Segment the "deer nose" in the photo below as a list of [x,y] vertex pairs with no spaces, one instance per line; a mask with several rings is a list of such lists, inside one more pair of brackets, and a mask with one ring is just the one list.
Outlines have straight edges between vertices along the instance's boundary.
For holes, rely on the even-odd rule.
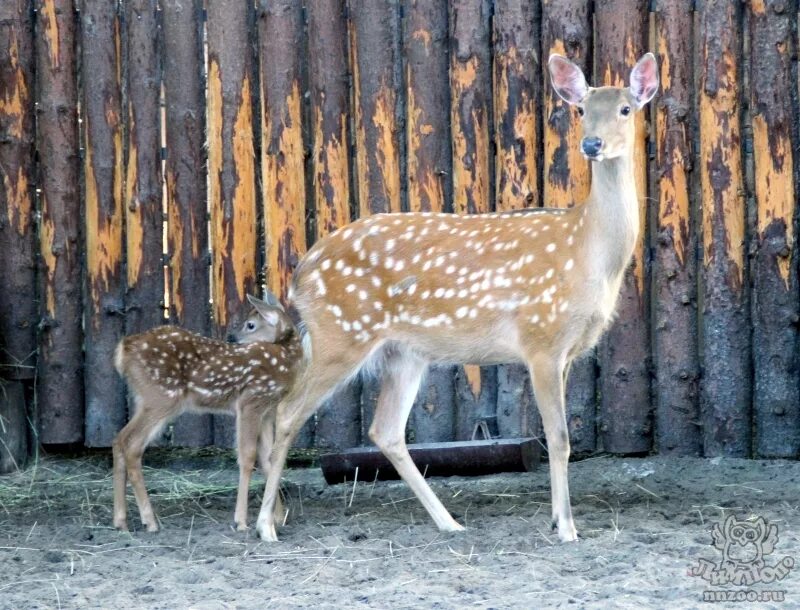
[[236,335],[232,333],[229,333],[226,338],[228,343],[238,343],[238,341]]
[[603,145],[603,139],[596,137],[584,137],[581,142],[581,147],[583,152],[586,156],[591,157],[597,156],[601,149]]

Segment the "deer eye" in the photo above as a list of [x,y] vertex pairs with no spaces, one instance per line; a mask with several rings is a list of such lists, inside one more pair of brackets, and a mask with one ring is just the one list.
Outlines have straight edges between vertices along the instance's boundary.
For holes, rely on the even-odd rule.
[[255,323],[252,321],[248,321],[245,326],[246,326],[246,329],[251,331],[255,329]]
[[579,106],[577,107],[577,111],[579,115],[580,116],[584,116],[584,111],[583,107]]
[[620,109],[620,113],[622,116],[626,116],[630,115],[631,111],[631,107],[627,105],[625,105]]

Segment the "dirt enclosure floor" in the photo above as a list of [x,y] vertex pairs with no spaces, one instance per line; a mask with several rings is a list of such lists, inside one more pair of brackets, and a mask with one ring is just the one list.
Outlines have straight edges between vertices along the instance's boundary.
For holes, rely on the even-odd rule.
[[[571,464],[572,499],[580,542],[560,545],[549,528],[550,503],[546,463],[536,473],[432,480],[433,489],[468,531],[454,535],[437,532],[407,487],[398,481],[327,486],[318,469],[291,469],[283,485],[291,512],[277,544],[260,543],[252,530],[241,534],[231,527],[237,476],[235,461],[218,455],[186,458],[162,450],[152,452],[145,474],[163,530],[153,535],[142,530],[129,492],[131,533],[112,530],[110,459],[106,454],[75,459],[45,458],[25,471],[0,478],[0,608],[194,608],[198,609],[253,608],[670,608],[731,607],[788,608],[800,605],[800,462],[647,458],[637,459],[595,458]],[[714,586],[690,572],[706,561],[706,575],[721,565],[723,552],[712,546],[712,526],[732,514],[755,525],[760,515],[778,538],[762,546],[764,563],[754,569],[762,578],[749,586]],[[759,597],[756,603],[729,601],[703,602],[703,591],[721,592],[729,600]],[[251,519],[255,519],[261,484],[259,477],[251,491]],[[779,580],[761,568],[788,565]],[[784,592],[785,601],[765,601],[772,591]]]

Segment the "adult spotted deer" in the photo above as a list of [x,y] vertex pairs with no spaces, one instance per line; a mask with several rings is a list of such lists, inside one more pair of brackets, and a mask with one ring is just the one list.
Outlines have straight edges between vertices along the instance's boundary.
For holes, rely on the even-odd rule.
[[565,377],[571,361],[594,345],[611,319],[624,273],[631,259],[638,236],[639,214],[634,175],[634,116],[655,94],[659,85],[654,55],[648,53],[632,69],[629,87],[589,87],[579,67],[555,54],[548,60],[552,84],[560,97],[578,109],[583,125],[582,153],[593,162],[591,191],[586,201],[570,209],[538,209],[469,216],[418,213],[376,215],[357,221],[319,241],[301,262],[293,280],[293,301],[307,329],[305,363],[294,386],[278,408],[272,464],[256,528],[264,540],[276,540],[273,509],[288,448],[303,423],[329,394],[367,365],[381,370],[384,380],[369,435],[415,493],[441,531],[463,530],[438,500],[410,458],[404,440],[405,425],[428,362],[491,364],[523,361],[529,368],[547,439],[551,479],[553,524],[563,542],[577,539],[569,498],[567,469],[570,450],[564,400]]
[[[131,481],[142,522],[149,531],[158,531],[158,525],[145,487],[141,468],[143,452],[163,426],[187,410],[235,414],[240,478],[234,519],[239,529],[246,529],[249,483],[258,452],[265,475],[270,469],[269,459],[273,438],[275,408],[293,381],[302,353],[298,336],[290,319],[276,298],[270,294],[265,302],[249,296],[253,310],[238,330],[230,335],[228,343],[207,338],[174,326],[165,326],[124,338],[115,351],[115,367],[126,380],[134,399],[135,415],[113,440],[114,527],[127,530],[125,491],[127,480]],[[280,502],[276,502],[275,511],[282,512]]]

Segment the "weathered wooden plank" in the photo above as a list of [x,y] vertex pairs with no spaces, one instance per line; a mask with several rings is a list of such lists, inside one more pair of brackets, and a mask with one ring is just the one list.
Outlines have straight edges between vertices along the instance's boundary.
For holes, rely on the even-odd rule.
[[117,343],[124,333],[123,225],[124,221],[123,200],[123,126],[121,102],[121,43],[120,21],[116,4],[98,0],[82,0],[80,13],[82,68],[85,77],[82,92],[85,197],[85,262],[86,266],[85,337],[86,445],[91,446],[110,446],[114,436],[126,421],[126,408],[122,381],[113,366],[113,354]]
[[[542,87],[540,57],[540,12],[536,3],[516,0],[496,5],[493,23],[494,57],[493,82],[493,112],[495,124],[495,201],[497,211],[541,206],[539,167],[542,143],[539,110],[542,98]],[[498,368],[496,417],[499,434],[504,437],[526,436],[532,433],[538,418],[527,369],[524,365],[505,365]]]
[[350,26],[353,84],[354,115],[356,150],[356,180],[360,217],[379,212],[399,212],[401,208],[401,195],[400,154],[396,113],[396,93],[399,89],[397,78],[399,27],[399,13],[397,1],[375,2],[368,0],[350,0]]
[[[549,207],[570,207],[588,196],[590,185],[589,165],[580,152],[581,127],[578,113],[558,97],[546,78],[544,86],[543,148],[544,152],[543,175],[543,205]],[[589,0],[550,0],[542,3],[542,39],[541,44],[543,63],[553,52],[565,56],[582,68],[591,81],[592,19]],[[573,363],[567,380],[566,399],[572,454],[592,453],[596,447],[596,426],[597,408],[596,385],[596,358],[594,352]],[[530,422],[538,426],[538,416]]]
[[409,212],[437,212],[448,211],[452,195],[451,169],[452,165],[449,118],[448,45],[448,13],[446,3],[435,0],[404,0],[404,54],[406,61],[406,111],[407,183]]
[[[447,3],[436,0],[405,0],[403,6],[405,18],[403,48],[406,61],[405,85],[406,91],[406,127],[407,175],[406,182],[409,212],[441,212],[451,210],[452,187],[451,174],[452,161],[450,140],[449,109],[448,14]],[[449,366],[432,366],[423,382],[412,413],[410,431],[416,442],[450,441],[454,439],[455,411],[453,377],[455,369]]]
[[700,172],[702,207],[703,266],[701,279],[702,309],[701,339],[703,343],[701,402],[705,456],[749,456],[751,433],[750,407],[751,393],[750,336],[746,274],[744,185],[741,153],[740,99],[741,11],[738,4],[719,0],[705,0],[700,7],[699,51],[696,56],[698,75],[700,146],[698,158]]
[[[537,469],[540,458],[540,444],[538,440],[527,438],[410,444],[408,448],[411,459],[425,476],[480,476],[505,472],[529,472]],[[339,453],[321,455],[320,460],[321,468],[327,482],[333,484],[357,480],[367,481],[400,479],[398,473],[378,448],[352,448]]]
[[262,135],[262,171],[267,287],[280,298],[285,299],[292,273],[306,247],[305,214],[305,155],[301,117],[303,91],[301,55],[298,51],[303,43],[303,14],[301,2],[295,0],[261,1],[259,19],[259,55],[262,113],[261,119]]
[[[453,192],[453,212],[460,214],[486,213],[492,210],[493,190],[490,156],[491,126],[491,58],[490,35],[491,4],[486,0],[453,0],[450,5],[449,25],[450,35],[450,73]],[[476,420],[494,416],[496,411],[497,379],[497,367],[480,367],[469,365],[458,369],[455,379],[457,412],[456,427],[456,439],[466,439],[470,437]]]
[[[588,162],[581,156],[580,147],[582,131],[578,114],[553,91],[548,78],[543,92],[545,112],[543,122],[544,153],[543,180],[543,205],[550,207],[567,207],[584,200],[589,195],[590,179]],[[592,19],[589,0],[547,0],[542,5],[542,56],[545,60],[554,53],[567,57],[582,69],[591,83]]]
[[[24,382],[16,380],[9,381],[3,380],[0,395],[0,474],[16,471],[24,467],[28,456],[28,415],[26,407]],[[0,30],[4,21],[0,15]]]
[[84,440],[84,407],[81,254],[81,235],[80,162],[78,154],[78,140],[75,39],[75,18],[69,0],[37,0],[36,44],[37,140],[40,169],[39,193],[41,266],[39,275],[40,321],[37,393],[39,440],[45,444],[75,443]]
[[[308,4],[308,8],[309,84],[311,103],[313,194],[316,217],[316,237],[321,238],[350,221],[350,161],[348,149],[350,140],[349,118],[350,106],[349,101],[347,41],[348,31],[344,0],[322,0]],[[338,392],[319,409],[316,420],[315,443],[318,447],[348,448],[361,443],[361,387],[357,380]]]
[[6,379],[32,379],[35,375],[35,333],[37,318],[35,267],[35,231],[33,198],[34,176],[34,129],[33,68],[34,64],[33,9],[31,0],[12,0],[0,5],[0,48],[7,50],[0,57],[0,165],[0,256],[4,262],[0,269],[0,313],[0,376]]
[[[218,337],[223,335],[233,316],[244,311],[247,294],[254,292],[256,280],[257,234],[255,184],[255,164],[252,97],[252,62],[249,32],[251,8],[245,3],[210,2],[207,8],[208,69],[207,100],[207,125],[209,192],[209,205],[211,214],[212,284],[212,331]],[[215,444],[230,446],[233,442],[233,424],[228,417],[215,418]]]
[[[267,287],[285,301],[293,271],[306,249],[306,192],[304,134],[302,122],[303,108],[302,55],[297,51],[304,46],[302,3],[297,0],[260,0],[258,17],[261,118],[261,178],[265,244],[265,275]],[[314,420],[310,419],[298,436],[295,446],[307,447],[312,445]]]
[[794,225],[797,206],[795,179],[798,165],[793,154],[798,148],[798,112],[796,90],[791,84],[798,82],[794,60],[796,52],[797,1],[764,0],[749,3],[750,39],[750,88],[757,219],[751,268],[753,284],[752,305],[754,382],[753,397],[756,436],[754,446],[755,453],[762,457],[796,457],[800,448],[800,370],[798,366],[798,312],[799,300]]
[[496,6],[493,22],[494,30],[494,60],[493,83],[496,155],[496,184],[495,201],[497,210],[507,210],[541,205],[538,177],[539,150],[541,145],[538,109],[541,105],[542,91],[540,55],[538,29],[539,17],[536,5],[522,0],[514,0]]
[[[399,1],[374,2],[369,0],[350,0],[349,7],[350,22],[349,27],[353,96],[353,121],[355,133],[355,182],[360,218],[375,213],[400,212],[402,207],[400,153],[397,92],[399,88],[400,36]],[[361,376],[362,390],[361,401],[362,441],[368,442],[367,431],[372,421],[380,386],[380,379],[370,376]]]
[[451,3],[450,24],[450,60],[451,118],[453,161],[453,207],[455,212],[461,214],[485,213],[491,210],[491,196],[492,192],[489,149],[491,117],[491,89],[490,4],[484,0],[455,0]]
[[0,474],[24,467],[28,454],[28,416],[25,397],[25,381],[35,376],[35,331],[37,320],[35,261],[35,231],[33,198],[34,176],[34,128],[33,69],[34,65],[33,6],[29,0],[17,0],[0,4],[0,48],[7,50],[0,57],[0,170],[0,257],[3,261],[0,273],[0,357]]
[[[604,449],[612,453],[625,454],[649,451],[652,444],[652,417],[650,391],[650,370],[649,315],[646,290],[647,276],[644,246],[646,240],[647,198],[646,111],[637,113],[634,159],[639,207],[640,237],[634,251],[633,262],[626,272],[616,308],[617,317],[600,344],[600,404],[601,430]],[[596,85],[627,86],[630,70],[646,50],[647,16],[648,3],[644,0],[611,0],[595,5],[596,45],[595,49]]]
[[654,262],[652,288],[653,314],[654,405],[656,416],[656,447],[661,454],[698,455],[702,449],[701,423],[698,411],[698,390],[699,372],[697,332],[696,237],[691,204],[692,162],[690,145],[693,139],[691,119],[694,110],[692,53],[693,25],[692,0],[661,0],[655,5],[656,45],[660,70],[661,91],[656,101],[656,155],[658,202],[654,240]]
[[[168,2],[162,3],[163,53],[163,80],[165,103],[165,129],[167,153],[165,167],[168,225],[169,278],[168,283],[170,321],[190,330],[204,334],[209,333],[209,310],[210,288],[208,243],[205,135],[205,107],[203,73],[202,27],[199,0],[186,3]],[[174,423],[172,440],[175,445],[197,447],[211,444],[213,440],[212,416],[204,414],[184,414]]]
[[164,323],[163,220],[161,163],[160,106],[161,64],[159,54],[159,29],[157,0],[129,0],[125,5],[127,60],[127,132],[125,198],[126,269],[127,281],[125,330],[127,334],[138,333]]

